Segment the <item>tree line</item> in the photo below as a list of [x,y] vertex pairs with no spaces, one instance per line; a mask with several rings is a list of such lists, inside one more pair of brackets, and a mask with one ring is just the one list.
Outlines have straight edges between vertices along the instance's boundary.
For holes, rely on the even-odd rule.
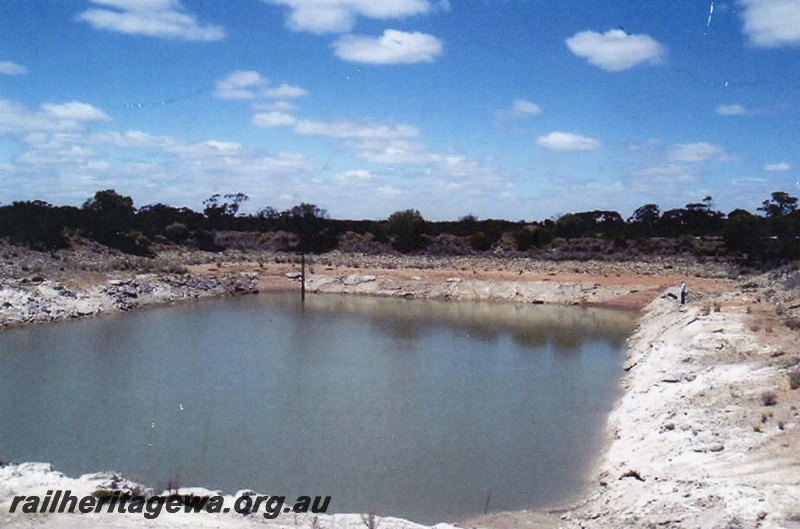
[[219,233],[283,233],[283,250],[319,253],[341,247],[344,241],[356,240],[372,248],[405,253],[438,253],[533,252],[549,248],[558,242],[590,239],[610,242],[614,249],[642,246],[655,239],[682,240],[697,238],[717,242],[715,251],[726,256],[762,263],[776,263],[800,258],[800,212],[797,208],[798,199],[782,191],[773,192],[754,213],[739,208],[726,214],[714,209],[711,196],[684,207],[662,211],[657,204],[643,204],[626,220],[617,211],[597,210],[570,213],[557,218],[532,222],[477,218],[470,214],[453,221],[428,221],[415,209],[400,210],[381,221],[331,219],[325,210],[313,204],[303,203],[283,211],[267,207],[253,214],[240,214],[241,205],[249,199],[244,193],[213,195],[204,201],[202,212],[159,204],[136,208],[132,199],[110,189],[97,192],[80,207],[52,205],[42,201],[21,201],[0,207],[0,237],[41,250],[54,250],[68,246],[72,237],[85,237],[127,253],[146,256],[153,255],[153,243],[185,245],[208,251],[224,250]]

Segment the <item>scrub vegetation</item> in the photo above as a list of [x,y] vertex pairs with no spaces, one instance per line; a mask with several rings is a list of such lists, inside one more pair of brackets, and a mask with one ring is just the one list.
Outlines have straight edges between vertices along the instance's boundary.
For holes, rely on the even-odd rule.
[[319,253],[335,250],[365,254],[476,255],[522,256],[553,260],[634,260],[655,256],[691,256],[699,259],[734,262],[753,268],[772,268],[800,257],[800,213],[797,209],[797,198],[780,191],[772,193],[755,214],[741,209],[725,214],[713,208],[712,196],[680,208],[663,211],[656,204],[643,204],[626,220],[616,211],[595,210],[565,214],[558,218],[539,221],[481,220],[470,214],[454,221],[428,221],[415,209],[397,211],[384,220],[345,220],[329,218],[326,210],[306,202],[281,212],[267,206],[254,214],[242,214],[239,209],[249,198],[241,193],[210,196],[201,212],[159,204],[135,207],[132,198],[103,189],[79,207],[52,205],[42,201],[17,202],[0,207],[0,237],[39,250],[66,249],[75,238],[88,239],[131,255],[152,257],[159,248],[184,246],[205,251],[240,250],[296,251]]

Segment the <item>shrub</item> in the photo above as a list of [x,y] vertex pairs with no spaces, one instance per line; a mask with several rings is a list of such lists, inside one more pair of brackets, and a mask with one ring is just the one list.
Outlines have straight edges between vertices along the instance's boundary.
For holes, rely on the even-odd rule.
[[468,242],[469,245],[473,250],[482,252],[491,249],[492,243],[490,239],[486,235],[484,232],[477,232],[469,237]]
[[403,253],[408,253],[420,247],[422,243],[422,237],[427,230],[427,225],[425,220],[417,210],[410,209],[393,213],[386,221],[387,231],[392,238],[392,244],[394,248]]
[[189,238],[190,233],[185,224],[177,222],[167,225],[164,231],[165,236],[171,241],[179,244],[184,242]]
[[774,406],[777,402],[777,394],[773,391],[763,391],[760,396],[763,406]]
[[530,249],[535,243],[532,231],[526,227],[521,229],[514,232],[514,237],[516,245],[517,250],[524,252]]

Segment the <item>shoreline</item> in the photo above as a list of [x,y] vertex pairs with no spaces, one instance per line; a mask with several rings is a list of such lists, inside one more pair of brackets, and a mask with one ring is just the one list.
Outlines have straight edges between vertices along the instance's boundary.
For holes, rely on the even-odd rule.
[[[306,281],[309,292],[462,300],[485,300],[601,306],[640,311],[636,331],[628,340],[622,395],[607,419],[607,437],[587,494],[575,504],[545,510],[492,513],[456,523],[465,527],[760,527],[800,526],[800,435],[800,391],[789,389],[786,374],[793,353],[778,322],[767,335],[753,331],[751,320],[764,316],[760,290],[741,295],[732,279],[689,277],[690,304],[682,308],[668,295],[680,282],[680,274],[618,274],[613,268],[577,271],[547,263],[543,270],[486,270],[451,268],[379,268],[368,262],[355,267],[315,263]],[[62,283],[47,278],[34,284],[4,280],[0,285],[0,327],[79,317],[210,296],[299,289],[293,263],[237,262],[190,265],[187,274],[115,274],[85,289],[67,289],[74,295],[64,295]],[[27,319],[7,317],[9,300],[21,299],[20,291],[37,302],[11,306],[45,307]],[[381,527],[416,528],[424,526],[395,519],[381,519]],[[765,406],[760,400],[767,389],[776,393],[777,404]],[[9,491],[0,480],[0,502],[6,510]],[[353,515],[342,526],[364,526],[357,514]],[[202,516],[190,515],[185,526],[197,526]],[[16,518],[14,527],[27,527],[25,518]],[[79,526],[90,521],[82,515],[72,522]],[[749,310],[752,306],[761,307],[754,316]],[[232,522],[229,527],[250,527]]]

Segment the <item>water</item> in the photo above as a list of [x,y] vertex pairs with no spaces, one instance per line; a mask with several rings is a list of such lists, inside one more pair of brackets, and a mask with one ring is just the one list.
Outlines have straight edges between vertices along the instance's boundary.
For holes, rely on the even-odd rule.
[[246,488],[291,498],[301,495],[331,495],[330,512],[375,512],[429,522],[454,519],[483,511],[488,497],[490,510],[520,509],[561,503],[579,494],[604,442],[604,421],[617,395],[625,338],[631,330],[631,316],[617,312],[586,309],[310,295],[302,309],[295,293],[214,300],[106,317],[0,332],[0,459],[18,461],[48,461],[68,475],[113,469],[152,486],[200,485],[230,493]]

